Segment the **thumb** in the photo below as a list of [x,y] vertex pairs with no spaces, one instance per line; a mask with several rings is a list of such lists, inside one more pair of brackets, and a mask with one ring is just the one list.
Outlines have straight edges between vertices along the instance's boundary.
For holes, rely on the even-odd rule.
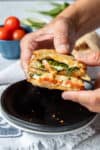
[[72,101],[77,102],[83,105],[87,105],[93,102],[89,102],[91,101],[91,96],[93,95],[92,91],[70,91],[68,92],[63,92],[62,95],[63,99],[67,100],[71,100]]
[[54,44],[55,48],[58,53],[66,54],[70,52],[70,47],[68,39],[66,35],[64,35],[66,34],[62,32],[61,34],[58,30],[58,33],[57,31],[54,37]]
[[86,51],[80,51],[75,53],[74,55],[76,59],[85,63],[88,65],[93,66],[100,66],[100,51],[98,50],[92,50],[90,49]]
[[65,22],[63,22],[60,20],[56,23],[55,27],[54,31],[55,29],[54,34],[54,44],[56,51],[60,53],[65,54],[70,52],[70,48],[69,37],[68,28]]

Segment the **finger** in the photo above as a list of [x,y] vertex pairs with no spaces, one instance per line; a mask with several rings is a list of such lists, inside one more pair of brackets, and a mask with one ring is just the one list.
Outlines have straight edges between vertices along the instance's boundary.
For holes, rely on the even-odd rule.
[[83,105],[94,105],[95,101],[95,96],[92,91],[72,91],[70,92],[63,92],[62,95],[63,99],[66,100],[71,100],[75,102],[77,102]]
[[92,112],[99,113],[100,111],[100,105],[96,106],[88,106],[90,105],[81,104],[82,106],[86,108],[90,111]]
[[54,35],[53,37],[53,34],[49,34],[45,33],[47,34],[43,33],[45,34],[40,34],[35,40],[35,41],[40,42],[45,40],[49,40],[53,39]]
[[85,107],[89,110],[93,112],[100,112],[100,89],[97,89],[93,91],[86,91],[72,92],[66,92],[62,93],[62,97],[66,100],[71,100],[75,102],[79,103]]
[[86,51],[80,51],[75,53],[74,55],[76,59],[85,63],[88,65],[93,66],[100,66],[100,51],[98,50],[88,50]]
[[100,105],[92,107],[90,106],[85,106],[89,111],[93,112],[100,113]]
[[44,34],[46,33],[42,34],[36,37],[35,41],[39,44],[38,45],[37,49],[46,49],[44,48],[49,49],[54,49],[53,39],[53,35],[51,34],[46,34],[48,33]]
[[30,35],[28,35],[22,39],[20,44],[21,48],[21,61],[22,67],[23,67],[25,72],[27,73],[29,60],[30,60],[33,50],[37,47],[37,43],[33,40],[35,38],[30,36]]
[[55,25],[54,31],[55,29],[54,34],[54,44],[55,48],[57,51],[57,52],[65,54],[70,52],[70,48],[69,37],[68,28],[66,24],[66,21],[62,22],[63,21],[59,19],[59,20]]
[[53,45],[52,34],[46,34],[45,35],[44,30],[40,30],[37,32],[31,33],[26,35],[21,41],[21,62],[22,66],[27,74],[28,66],[28,64],[30,59],[32,55],[33,50],[39,49],[42,48],[53,48]]

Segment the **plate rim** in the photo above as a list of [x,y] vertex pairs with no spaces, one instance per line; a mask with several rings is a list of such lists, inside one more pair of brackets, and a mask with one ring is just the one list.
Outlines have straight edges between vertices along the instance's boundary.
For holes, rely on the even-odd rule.
[[11,120],[8,116],[7,118],[7,114],[2,110],[1,106],[0,106],[2,117],[11,125],[16,128],[21,130],[25,132],[36,134],[42,135],[40,134],[45,135],[61,135],[74,133],[79,132],[87,127],[95,121],[98,115],[97,113],[90,121],[87,121],[89,122],[84,125],[78,128],[70,130],[71,131],[65,131],[55,132],[47,131],[49,132],[45,131],[47,132],[36,130],[34,130],[20,126],[21,125],[16,124],[13,122]]

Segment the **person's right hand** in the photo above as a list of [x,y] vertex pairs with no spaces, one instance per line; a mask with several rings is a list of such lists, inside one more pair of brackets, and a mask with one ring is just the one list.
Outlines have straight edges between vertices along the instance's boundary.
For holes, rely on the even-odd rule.
[[49,24],[47,25],[43,28],[35,32],[28,34],[22,39],[21,44],[21,62],[23,67],[25,71],[26,72],[27,72],[27,68],[29,61],[30,58],[32,54],[33,49],[34,50],[46,48],[52,49],[52,48],[56,49],[57,52],[65,54],[70,52],[68,51],[72,48],[76,37],[74,36],[76,35],[75,32],[76,31],[75,26],[75,21],[73,24],[72,20],[67,18],[67,19],[63,17],[58,17]]

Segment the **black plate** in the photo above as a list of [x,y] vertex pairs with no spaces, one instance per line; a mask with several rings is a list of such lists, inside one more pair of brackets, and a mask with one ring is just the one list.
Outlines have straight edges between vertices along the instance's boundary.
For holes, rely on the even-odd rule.
[[61,91],[55,90],[50,90],[33,86],[29,83],[24,80],[19,82],[12,85],[5,90],[1,97],[1,107],[3,115],[12,123],[22,128],[31,132],[35,131],[38,132],[45,132],[54,133],[71,131],[81,127],[89,123],[94,118],[96,114],[88,111],[87,109],[80,105],[76,103],[70,101],[66,101],[61,98]]

